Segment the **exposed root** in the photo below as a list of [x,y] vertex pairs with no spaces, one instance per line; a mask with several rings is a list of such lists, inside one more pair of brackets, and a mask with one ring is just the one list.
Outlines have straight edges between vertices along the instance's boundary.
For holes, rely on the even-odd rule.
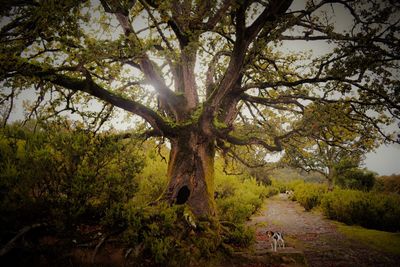
[[14,248],[16,243],[19,239],[30,231],[37,228],[45,226],[47,226],[47,224],[45,223],[39,223],[28,226],[26,226],[19,231],[16,236],[15,236],[5,245],[1,248],[0,253],[0,257],[6,255],[10,250]]
[[96,246],[94,251],[92,255],[91,262],[94,263],[96,255],[97,255],[98,251],[100,248],[104,243],[108,237],[109,236],[104,236]]
[[92,255],[91,262],[94,263],[95,259],[96,256],[99,250],[106,241],[112,236],[117,235],[124,231],[125,229],[126,228],[122,228],[103,236],[100,240],[100,241],[96,246],[94,251]]

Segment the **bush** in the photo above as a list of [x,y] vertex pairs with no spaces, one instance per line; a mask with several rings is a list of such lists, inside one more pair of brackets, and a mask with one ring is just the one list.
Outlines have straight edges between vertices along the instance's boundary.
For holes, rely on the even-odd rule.
[[393,194],[384,194],[351,190],[336,189],[333,191],[325,194],[321,202],[321,206],[325,215],[329,218],[343,222],[350,225],[357,224],[369,228],[391,231],[400,231],[400,196]]
[[319,205],[323,196],[327,190],[327,185],[322,184],[304,183],[297,183],[294,187],[294,195],[293,199],[294,199],[304,207],[306,211],[310,211],[313,208]]
[[228,244],[233,244],[236,246],[244,247],[248,247],[254,240],[255,235],[254,234],[254,230],[245,226],[242,224],[237,225],[235,224],[228,224],[227,230],[225,231],[225,235],[223,235],[224,239],[224,242]]
[[[209,259],[219,250],[223,250],[223,245],[218,224],[214,221],[195,221],[195,218],[186,205],[178,205],[170,206],[166,203],[160,202],[156,205],[139,208],[133,203],[128,204],[126,211],[127,230],[124,233],[124,239],[128,246],[134,248],[133,259],[137,266],[191,266],[201,260]],[[233,231],[229,231],[224,234],[225,241],[230,242],[245,242],[244,235]]]
[[272,186],[278,189],[279,193],[285,193],[285,192],[290,190],[293,191],[296,187],[296,186],[304,184],[305,181],[300,179],[296,179],[284,181],[276,179],[272,179]]
[[268,196],[268,198],[273,196],[279,194],[280,192],[279,188],[278,188],[274,186],[267,186],[265,190],[265,193],[264,193],[267,198]]
[[390,176],[383,176],[377,177],[373,190],[376,191],[392,192],[393,193],[400,194],[400,175],[394,175],[394,174]]
[[220,218],[225,221],[222,225],[215,221],[195,221],[196,228],[187,219],[194,218],[186,204],[171,206],[157,200],[165,189],[167,182],[167,165],[155,152],[155,143],[146,142],[141,144],[145,149],[140,149],[135,140],[119,140],[109,133],[93,134],[78,126],[65,121],[46,124],[38,128],[36,132],[21,127],[0,129],[0,211],[2,215],[0,219],[0,239],[7,239],[10,234],[29,224],[45,221],[52,227],[56,226],[54,233],[62,238],[73,232],[75,240],[85,239],[89,234],[85,229],[101,229],[101,232],[119,232],[129,247],[134,248],[132,255],[145,265],[158,265],[183,266],[190,265],[197,259],[209,258],[216,252],[230,252],[232,247],[247,246],[253,241],[254,232],[244,226],[244,222],[262,205],[264,198],[279,193],[277,188],[263,186],[249,176],[229,176],[217,171],[215,180],[217,198],[216,202]]
[[148,148],[149,152],[147,156],[146,155],[145,165],[142,172],[138,175],[137,179],[138,185],[138,189],[134,197],[134,200],[138,206],[144,206],[158,199],[162,194],[166,187],[168,182],[167,177],[167,164],[164,160],[163,162],[160,157],[156,155],[152,155],[154,151],[155,147],[156,146]]
[[216,200],[219,216],[221,220],[228,221],[235,223],[244,223],[255,211],[261,207],[264,198],[276,192],[276,190],[268,190],[265,186],[258,184],[254,178],[243,177],[242,181],[235,176],[232,176],[221,174],[216,175]]
[[[0,188],[2,189],[0,209],[2,213],[13,214],[18,217],[6,222],[3,217],[3,229],[10,227],[8,230],[21,227],[39,220],[53,223],[61,229],[70,228],[79,221],[93,220],[97,222],[106,214],[110,214],[110,210],[118,210],[117,206],[127,202],[134,194],[137,189],[136,175],[143,168],[143,157],[134,142],[117,141],[107,133],[96,135],[81,128],[79,124],[75,125],[66,120],[61,122],[51,122],[41,125],[35,132],[27,128],[8,126],[0,131]],[[25,225],[17,225],[16,221]],[[113,213],[114,218],[118,215]]]
[[294,190],[293,200],[295,200],[308,211],[317,206],[320,205],[325,216],[331,219],[343,222],[350,225],[357,224],[367,228],[390,231],[400,231],[400,195],[393,193],[386,193],[370,192],[348,189],[341,189],[337,188],[330,192],[327,191],[327,186],[323,184],[318,184],[306,183],[299,180],[288,183],[278,183],[273,180],[273,185],[290,190]]
[[342,188],[350,189],[354,189],[358,190],[367,191],[371,190],[374,185],[376,178],[375,179],[375,174],[369,171],[360,169],[351,169],[346,171],[335,179],[335,183]]

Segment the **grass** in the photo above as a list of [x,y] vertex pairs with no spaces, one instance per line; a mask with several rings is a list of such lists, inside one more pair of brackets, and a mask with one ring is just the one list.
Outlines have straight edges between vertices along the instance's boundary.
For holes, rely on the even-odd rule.
[[381,251],[386,252],[391,254],[400,255],[400,233],[395,233],[376,230],[368,229],[358,226],[350,226],[339,223],[336,223],[338,230],[347,236],[351,239],[360,241],[368,245]]

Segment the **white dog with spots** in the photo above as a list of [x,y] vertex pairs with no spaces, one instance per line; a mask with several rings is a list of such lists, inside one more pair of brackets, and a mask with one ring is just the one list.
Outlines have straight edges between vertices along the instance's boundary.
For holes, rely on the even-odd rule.
[[277,232],[267,231],[267,235],[271,243],[271,246],[272,250],[276,252],[277,251],[277,247],[281,247],[283,248],[285,247],[285,243],[283,238],[283,234],[281,232]]

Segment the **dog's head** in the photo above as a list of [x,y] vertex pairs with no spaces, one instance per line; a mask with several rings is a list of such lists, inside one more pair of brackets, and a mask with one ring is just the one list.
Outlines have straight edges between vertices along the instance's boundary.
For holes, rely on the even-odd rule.
[[269,238],[273,236],[274,234],[275,233],[271,231],[267,231],[266,233]]

